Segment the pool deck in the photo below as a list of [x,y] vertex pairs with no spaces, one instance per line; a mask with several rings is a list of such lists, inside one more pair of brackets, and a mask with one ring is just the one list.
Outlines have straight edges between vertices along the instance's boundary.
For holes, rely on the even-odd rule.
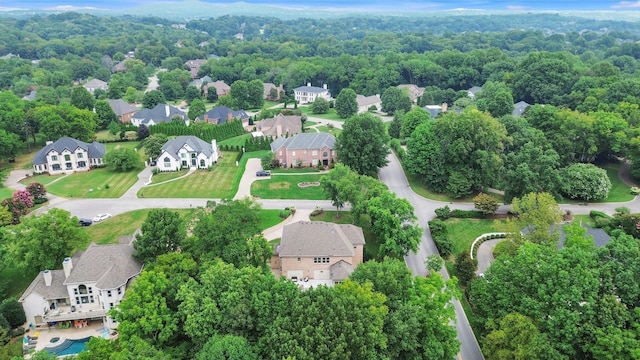
[[[104,330],[102,321],[92,321],[87,327],[81,328],[77,328],[61,329],[55,328],[39,327],[24,334],[26,335],[34,336],[35,333],[39,332],[36,342],[36,346],[34,350],[40,351],[47,347],[53,347],[62,343],[66,339],[80,339],[92,336],[93,337],[100,337]],[[55,343],[51,343],[50,340],[55,337],[59,337],[61,339]],[[25,358],[29,358],[26,355]]]

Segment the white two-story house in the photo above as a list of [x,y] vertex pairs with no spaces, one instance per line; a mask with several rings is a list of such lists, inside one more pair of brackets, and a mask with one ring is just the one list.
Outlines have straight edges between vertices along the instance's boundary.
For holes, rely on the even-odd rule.
[[53,175],[76,171],[88,171],[90,168],[104,165],[103,159],[106,153],[106,148],[105,144],[94,142],[89,144],[69,137],[64,137],[54,142],[47,142],[46,146],[35,155],[33,162],[34,173],[47,173]]
[[161,154],[157,159],[157,169],[160,171],[176,171],[183,168],[206,169],[217,163],[218,159],[218,152],[215,138],[209,144],[195,136],[179,136],[176,138],[168,141],[163,146],[161,150]]
[[44,270],[35,278],[19,299],[25,312],[28,322],[35,326],[70,321],[73,326],[80,326],[94,320],[103,321],[104,325],[110,328],[117,328],[117,323],[108,315],[108,311],[120,303],[130,282],[142,272],[143,265],[132,256],[135,251],[131,243],[104,245],[97,245],[93,242],[84,252],[76,254],[73,258],[66,258],[63,263],[63,270]]
[[331,100],[331,95],[325,83],[322,87],[317,87],[311,86],[311,82],[306,84],[308,85],[299,87],[294,89],[294,93],[295,99],[298,104],[306,104],[314,102],[318,98],[323,98],[328,101]]

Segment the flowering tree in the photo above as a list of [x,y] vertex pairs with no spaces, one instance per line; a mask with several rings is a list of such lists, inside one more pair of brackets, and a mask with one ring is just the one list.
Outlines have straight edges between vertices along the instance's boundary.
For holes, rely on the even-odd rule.
[[26,188],[29,193],[33,198],[35,203],[39,203],[39,201],[47,199],[45,197],[47,193],[46,189],[43,184],[37,182],[33,182],[28,185],[27,186]]
[[2,203],[3,206],[6,206],[11,213],[13,217],[13,223],[16,224],[20,223],[20,217],[28,213],[28,209],[34,206],[34,199],[28,190],[18,190],[13,193],[12,199],[5,199]]

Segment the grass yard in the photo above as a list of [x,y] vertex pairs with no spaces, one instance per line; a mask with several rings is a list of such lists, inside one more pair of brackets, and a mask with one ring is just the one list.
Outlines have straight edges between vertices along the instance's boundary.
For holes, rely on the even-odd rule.
[[237,146],[244,146],[247,140],[251,138],[251,134],[245,134],[238,136],[227,139],[219,142],[218,145]]
[[269,228],[284,221],[279,215],[282,210],[272,210],[262,209],[259,213],[259,226],[262,231]]
[[47,192],[67,198],[117,198],[121,196],[138,180],[137,176],[139,169],[126,172],[114,172],[104,168],[82,172],[78,172],[63,178],[47,187]]
[[11,198],[13,194],[14,190],[10,188],[5,187],[1,187],[3,188],[0,188],[0,200],[3,199]]
[[20,181],[20,183],[26,186],[27,185],[33,182],[38,182],[46,186],[51,183],[65,176],[63,175],[56,175],[43,174],[39,175],[33,176],[26,178]]
[[[364,254],[364,261],[373,260],[383,260],[377,257],[379,245],[376,235],[370,231],[370,220],[367,215],[363,215],[360,220],[360,226],[362,227],[365,239]],[[310,221],[320,221],[331,222],[339,224],[353,224],[353,218],[350,212],[346,211],[340,211],[340,218],[336,218],[337,211],[325,211],[321,214],[314,217],[310,217]]]
[[272,174],[287,174],[306,173],[314,173],[322,171],[315,168],[275,168],[277,169],[272,169],[270,170]]
[[[620,167],[620,163],[607,163],[607,164],[599,166],[607,171],[607,173],[612,185],[607,198],[599,201],[588,201],[590,203],[625,202],[630,201],[634,199],[634,197],[630,192],[630,187],[623,182],[619,177],[618,174]],[[570,204],[583,203],[587,201],[571,199],[566,198],[559,203],[564,204]]]
[[302,113],[307,114],[308,117],[312,117],[331,120],[341,121],[345,121],[345,119],[339,117],[336,112],[335,109],[331,108],[327,113],[323,114],[314,114],[312,111],[310,106],[299,106],[298,108]]
[[262,108],[264,109],[268,109],[279,105],[281,106],[282,104],[283,103],[271,101],[265,100]]
[[268,179],[256,181],[251,185],[251,195],[264,199],[296,199],[323,200],[325,197],[321,186],[317,186],[299,187],[298,184],[304,182],[319,182],[323,175],[301,175],[281,176],[275,175]]
[[465,250],[470,250],[470,246],[477,237],[485,233],[507,231],[508,227],[507,220],[477,219],[470,219],[450,218],[445,221],[448,231],[448,236],[453,242],[453,255],[458,254]]
[[179,171],[161,172],[152,175],[152,184],[158,184],[166,181],[171,180],[178,178],[187,174],[189,170],[188,169],[184,169]]
[[331,134],[335,136],[336,137],[340,136],[339,135],[342,131],[343,130],[335,127],[331,128],[330,127],[325,125],[322,125],[315,128],[318,129],[319,132],[323,132]]
[[[454,199],[445,194],[436,193],[428,189],[424,184],[420,178],[416,175],[411,174],[405,171],[408,181],[413,191],[417,194],[427,199],[429,199],[444,202],[466,202],[471,203],[476,195],[472,195],[462,198]],[[496,199],[500,203],[504,203],[504,196],[499,194],[491,193],[489,194]]]
[[7,289],[6,289],[8,297],[14,297],[18,298],[21,294],[27,287],[40,270],[38,269],[29,269],[25,270],[21,268],[10,266],[3,266],[0,271],[0,279],[7,279]]

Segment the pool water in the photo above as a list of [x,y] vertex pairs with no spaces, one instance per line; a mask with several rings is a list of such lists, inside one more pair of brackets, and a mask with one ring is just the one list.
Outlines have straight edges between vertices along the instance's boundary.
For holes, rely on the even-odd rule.
[[90,337],[74,340],[67,339],[59,345],[44,349],[57,356],[72,355],[77,354],[86,349],[86,343],[92,338]]

